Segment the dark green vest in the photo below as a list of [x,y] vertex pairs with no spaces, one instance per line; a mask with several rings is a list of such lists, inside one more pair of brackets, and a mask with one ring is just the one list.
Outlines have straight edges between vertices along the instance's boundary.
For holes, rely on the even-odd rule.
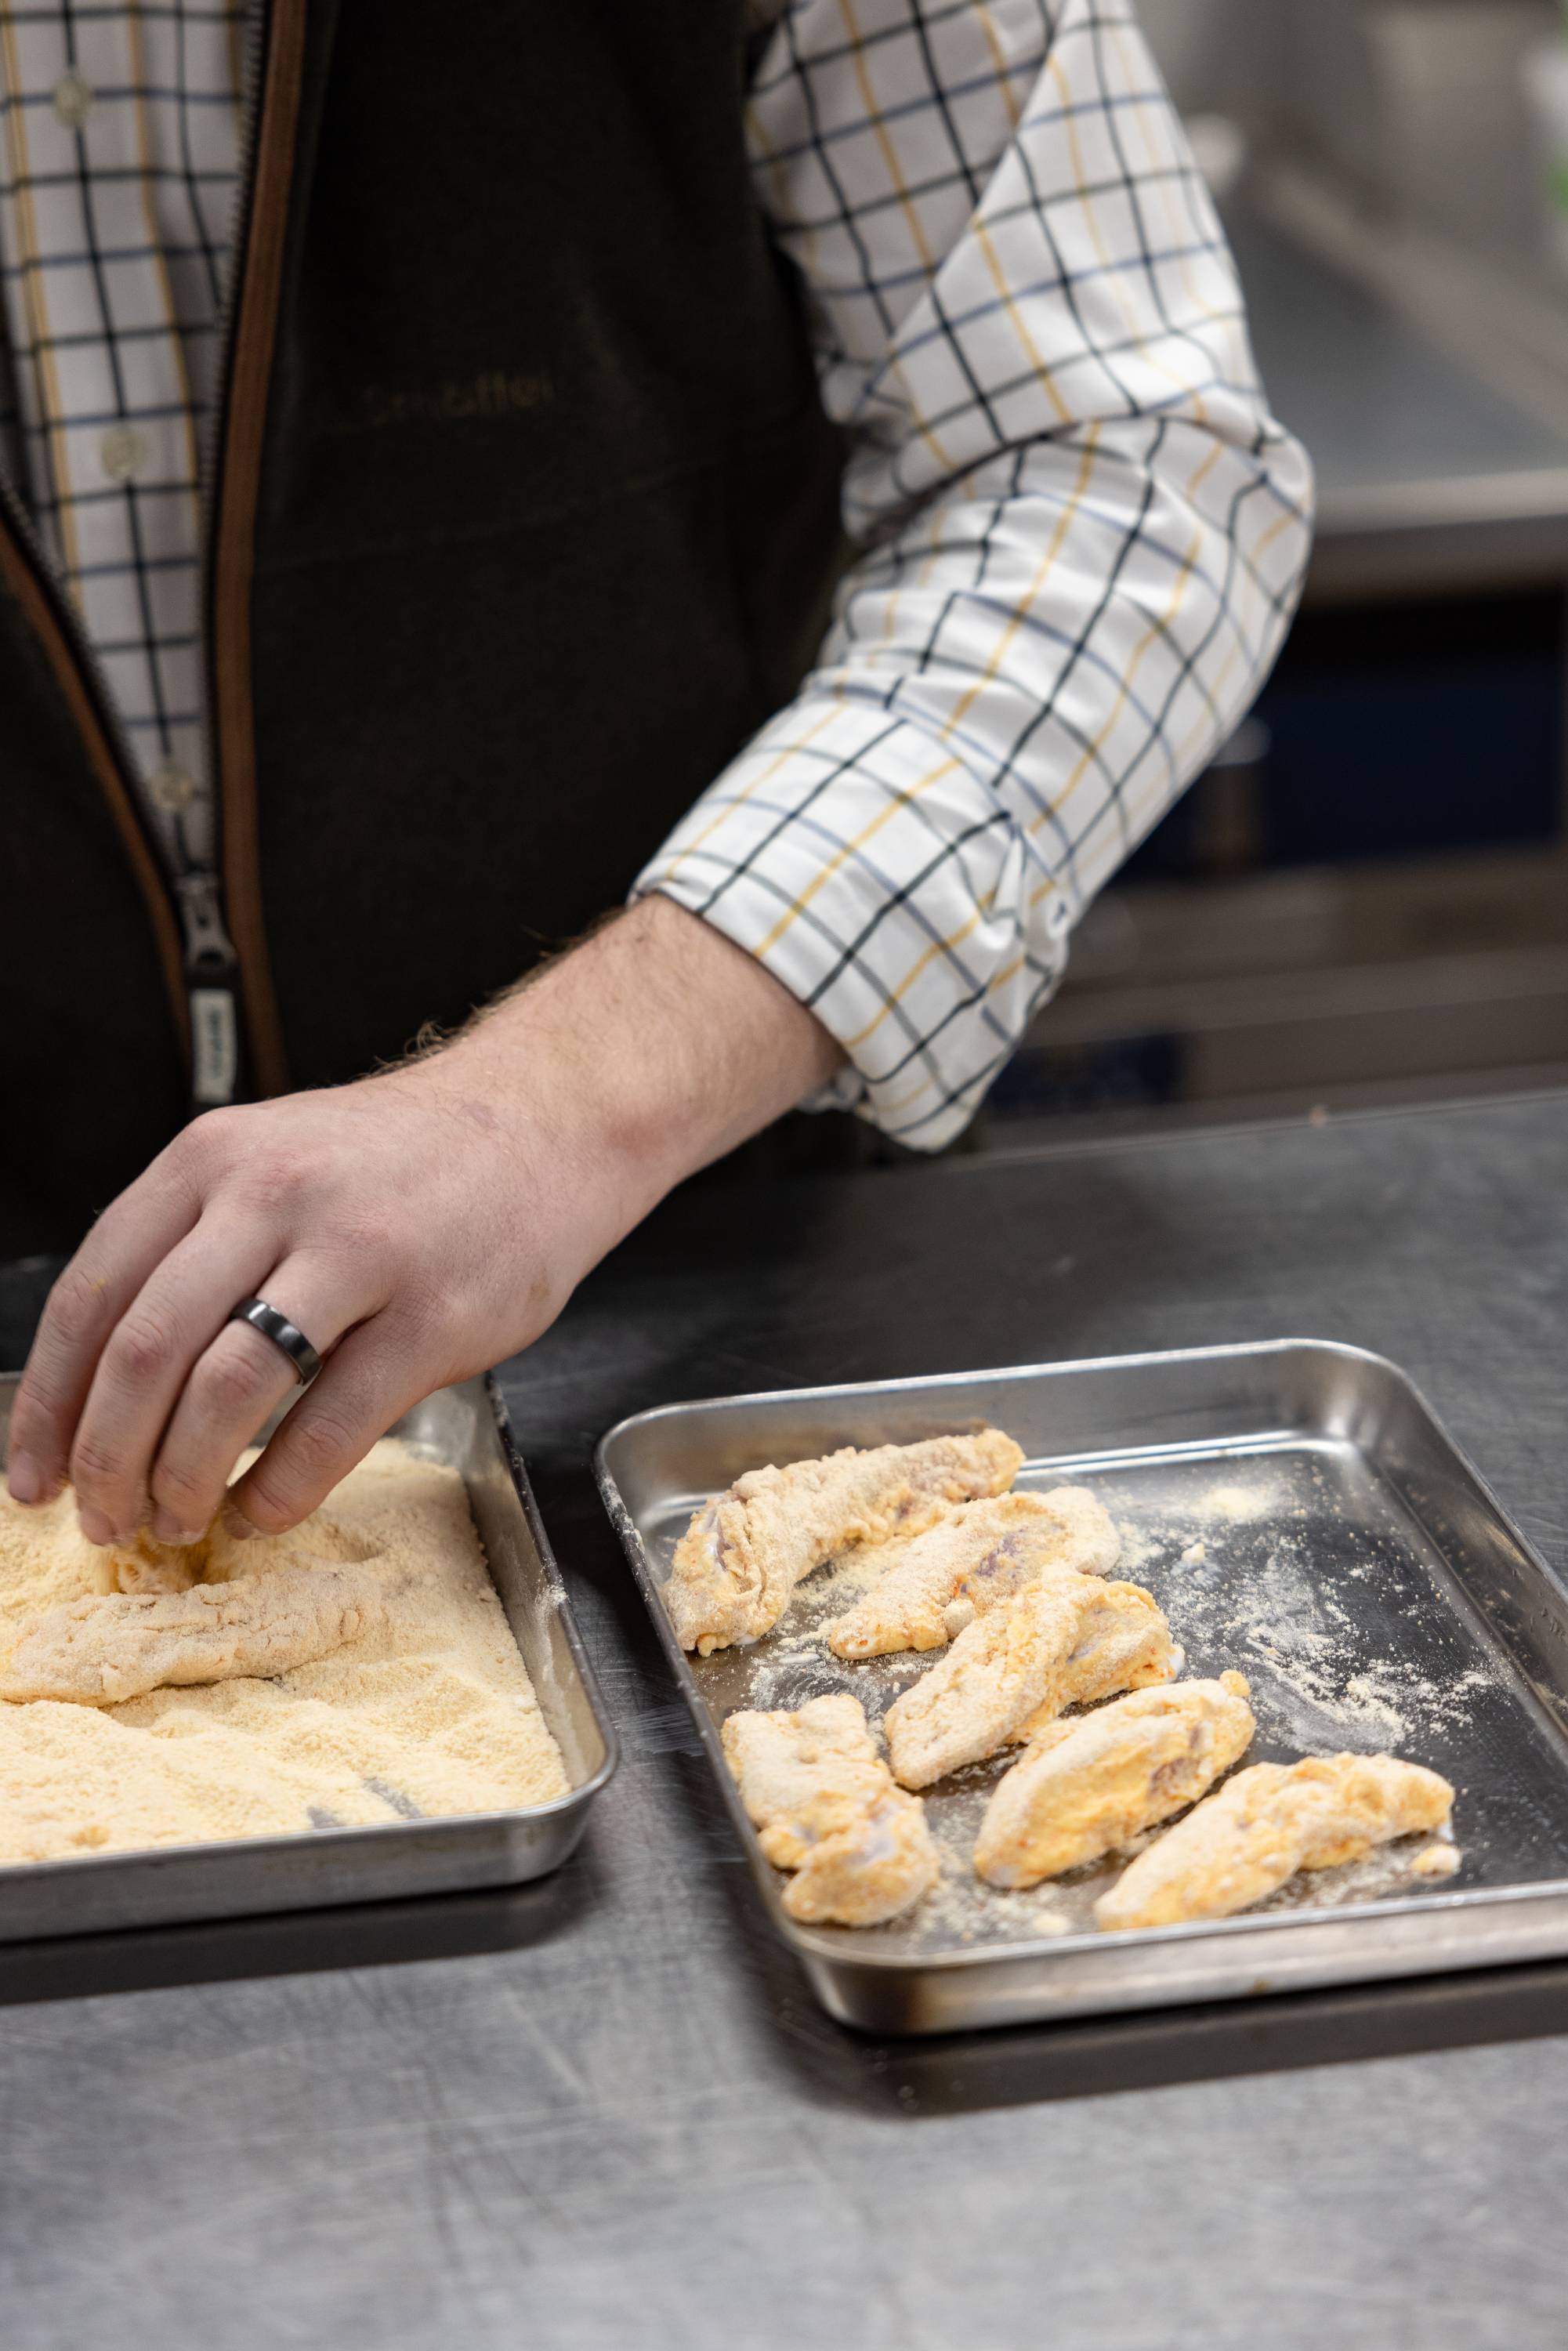
[[[451,1023],[617,901],[667,829],[794,685],[814,648],[837,556],[838,440],[821,414],[797,282],[770,243],[752,193],[740,120],[746,68],[742,0],[557,0],[430,12],[421,0],[272,0],[253,215],[246,243],[218,492],[211,621],[229,918],[244,959],[250,1067],[260,1088],[342,1081],[402,1050],[425,1020]],[[146,887],[146,852],[92,727],[93,695],[11,543],[0,574],[0,953],[6,1002],[0,1123],[0,1256],[67,1244],[176,1128],[187,1099],[168,922]]]

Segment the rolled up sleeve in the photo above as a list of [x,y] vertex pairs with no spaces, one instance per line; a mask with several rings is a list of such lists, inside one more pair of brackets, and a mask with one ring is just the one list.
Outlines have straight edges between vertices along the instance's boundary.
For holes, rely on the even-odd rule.
[[1304,452],[1270,413],[1250,354],[1239,290],[1221,228],[1132,13],[1122,0],[1006,0],[936,12],[911,0],[810,0],[773,17],[749,116],[758,191],[812,298],[824,405],[852,434],[843,509],[857,550],[819,657],[798,694],[704,795],[639,880],[706,919],[765,964],[841,1041],[847,1068],[829,1093],[906,1144],[936,1149],[960,1132],[1065,967],[1072,927],[1105,881],[1204,766],[1251,703],[1275,657],[1298,596],[1310,545],[1312,479]]

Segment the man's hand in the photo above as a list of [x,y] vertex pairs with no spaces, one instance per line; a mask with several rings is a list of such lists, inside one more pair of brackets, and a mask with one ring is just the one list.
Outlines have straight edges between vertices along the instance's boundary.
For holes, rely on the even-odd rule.
[[475,1374],[527,1344],[549,1326],[582,1275],[680,1179],[753,1134],[831,1076],[841,1056],[830,1036],[760,966],[668,900],[643,901],[429,1058],[349,1086],[208,1113],[186,1129],[98,1221],[51,1293],[12,1413],[8,1484],[16,1501],[40,1502],[73,1481],[82,1529],[93,1542],[128,1541],[144,1523],[160,1541],[192,1541],[221,1506],[235,1460],[296,1381],[288,1361],[268,1340],[227,1318],[236,1302],[257,1294],[302,1329],[328,1360],[323,1372],[233,1491],[228,1517],[237,1531],[285,1532],[315,1508],[395,1418],[435,1388]]

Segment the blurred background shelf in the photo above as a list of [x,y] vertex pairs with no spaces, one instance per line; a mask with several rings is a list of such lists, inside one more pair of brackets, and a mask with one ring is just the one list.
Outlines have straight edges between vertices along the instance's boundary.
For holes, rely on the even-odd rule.
[[[1297,228],[1294,235],[1260,211],[1228,205],[1227,225],[1248,297],[1256,354],[1277,408],[1311,449],[1318,474],[1319,528],[1307,600],[1311,607],[1364,599],[1512,590],[1568,579],[1568,350],[1566,347],[1561,424],[1510,391],[1506,361],[1490,377],[1434,340],[1407,310],[1396,307],[1376,282],[1399,267],[1401,241],[1364,224],[1359,234],[1364,275],[1353,278],[1303,240],[1318,225],[1326,246],[1341,224],[1322,203],[1309,212],[1300,174],[1281,175],[1258,192]],[[1473,342],[1484,349],[1484,322],[1476,320]]]

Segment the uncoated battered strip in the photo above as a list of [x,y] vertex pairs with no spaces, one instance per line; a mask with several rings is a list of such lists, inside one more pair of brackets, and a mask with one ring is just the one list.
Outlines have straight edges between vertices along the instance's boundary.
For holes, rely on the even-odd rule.
[[1013,1740],[1033,1735],[1066,1706],[1173,1678],[1176,1657],[1166,1620],[1149,1593],[1136,1585],[1075,1575],[1052,1575],[1038,1582],[962,1632],[945,1656],[896,1700],[883,1719],[895,1778],[906,1788],[922,1788],[967,1763],[985,1759]]
[[809,1700],[799,1711],[743,1711],[731,1716],[721,1729],[725,1753],[767,1858],[777,1867],[795,1873],[782,1896],[785,1909],[798,1920],[866,1926],[882,1923],[907,1908],[936,1882],[939,1865],[920,1800],[897,1789],[873,1745],[860,1702],[846,1692]]
[[826,1560],[855,1545],[928,1527],[954,1504],[1001,1492],[1012,1483],[1024,1456],[1011,1439],[992,1428],[967,1436],[946,1436],[906,1446],[887,1446],[862,1452],[851,1447],[826,1458],[750,1471],[695,1515],[677,1549],[664,1596],[682,1646],[706,1656],[718,1647],[758,1639],[779,1621],[797,1583]]
[[1196,1801],[1246,1750],[1255,1729],[1244,1677],[1228,1671],[1216,1680],[1198,1680],[1134,1691],[1084,1716],[1052,1723],[998,1783],[990,1798],[974,1852],[980,1876],[998,1886],[1025,1887],[1099,1857]]
[[1050,1571],[1107,1575],[1121,1555],[1114,1522],[1088,1489],[1062,1486],[1046,1494],[1011,1493],[964,1505],[924,1532],[888,1546],[889,1565],[877,1584],[828,1629],[828,1646],[841,1658],[867,1657],[910,1649],[922,1652],[945,1646],[969,1623]]
[[198,1685],[245,1676],[274,1677],[322,1657],[361,1634],[382,1615],[381,1587],[363,1569],[324,1563],[274,1567],[228,1582],[198,1584],[183,1592],[87,1598],[49,1608],[32,1621],[0,1666],[0,1699],[19,1703],[43,1699],[101,1706],[118,1704],[167,1686]]
[[1262,1762],[1241,1771],[1134,1860],[1118,1882],[1095,1906],[1096,1923],[1103,1929],[1150,1928],[1232,1915],[1276,1890],[1300,1869],[1315,1870],[1362,1858],[1375,1846],[1401,1834],[1431,1830],[1448,1821],[1455,1793],[1449,1783],[1428,1769],[1384,1755],[1341,1754],[1285,1766]]

